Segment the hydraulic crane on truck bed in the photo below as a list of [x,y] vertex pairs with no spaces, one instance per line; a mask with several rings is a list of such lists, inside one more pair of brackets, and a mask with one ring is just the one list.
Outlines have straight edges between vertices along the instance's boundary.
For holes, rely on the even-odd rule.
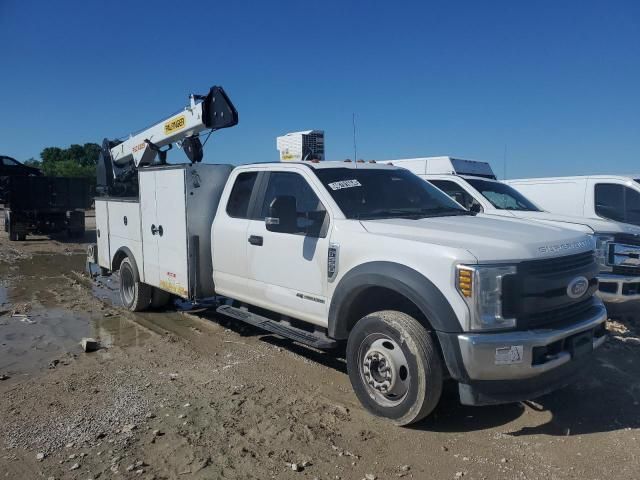
[[97,194],[108,196],[136,196],[138,191],[137,170],[146,166],[166,164],[167,152],[176,144],[183,149],[189,160],[193,163],[201,162],[203,155],[203,146],[199,136],[208,131],[212,132],[224,128],[232,127],[238,123],[238,112],[221,86],[212,86],[207,95],[190,95],[190,104],[181,111],[141,131],[131,135],[126,140],[114,140],[104,139],[97,169]]

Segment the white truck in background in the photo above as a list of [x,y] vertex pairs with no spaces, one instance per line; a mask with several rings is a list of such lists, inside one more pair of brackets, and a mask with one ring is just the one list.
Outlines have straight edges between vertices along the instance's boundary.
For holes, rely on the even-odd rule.
[[[131,144],[143,150],[134,158],[116,142],[105,141],[101,159],[103,175],[97,177],[102,196],[96,199],[97,244],[90,249],[89,257],[107,273],[119,272],[122,303],[134,312],[163,304],[168,293],[194,301],[216,298],[218,313],[317,348],[330,349],[345,341],[348,376],[359,399],[369,411],[404,426],[422,419],[437,406],[445,379],[457,381],[461,402],[472,405],[512,402],[542,395],[573,381],[605,339],[606,310],[596,295],[598,270],[592,236],[555,226],[477,215],[462,208],[442,192],[402,168],[385,165],[319,161],[268,163],[238,166],[203,164],[197,136],[204,128],[219,129],[236,124],[217,117],[207,123],[206,109],[234,111],[227,97],[213,91],[190,109],[206,119],[183,122],[193,128],[182,137],[175,133],[176,115],[132,138]],[[157,151],[178,140],[193,162],[181,165],[156,164],[147,148]]]
[[[565,181],[535,179],[498,182],[489,163],[446,157],[425,157],[421,158],[385,161],[409,170],[438,187],[467,209],[485,214],[532,220],[560,225],[595,235],[597,242],[597,256],[600,264],[599,285],[599,294],[607,304],[629,304],[640,300],[640,226],[614,220],[620,216],[603,214],[603,205],[611,203],[612,190],[624,188],[634,191],[621,194],[634,198],[640,210],[640,184],[627,178],[623,183],[613,184],[613,177],[596,177],[591,185],[574,183],[569,179]],[[549,205],[557,205],[557,209],[550,209]],[[598,205],[593,199],[599,199]]]

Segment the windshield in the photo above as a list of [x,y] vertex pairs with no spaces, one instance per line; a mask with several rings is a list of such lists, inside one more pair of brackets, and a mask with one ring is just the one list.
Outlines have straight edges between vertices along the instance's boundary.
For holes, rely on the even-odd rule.
[[364,168],[360,169],[344,168],[321,168],[314,171],[347,218],[366,220],[389,218],[421,218],[441,216],[474,215],[451,200],[447,195],[407,170],[401,169],[380,169]]
[[487,199],[495,208],[503,210],[522,211],[540,211],[536,206],[520,193],[508,185],[496,181],[492,181],[476,179],[464,179]]

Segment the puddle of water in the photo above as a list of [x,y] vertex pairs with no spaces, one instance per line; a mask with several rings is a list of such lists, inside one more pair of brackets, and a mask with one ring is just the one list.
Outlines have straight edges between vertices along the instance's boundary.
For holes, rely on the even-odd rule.
[[77,353],[81,351],[79,343],[82,338],[91,335],[91,325],[88,315],[68,311],[61,309],[51,309],[43,311],[34,311],[25,316],[17,316],[5,315],[0,318],[0,372],[14,376],[29,374],[47,367],[53,359],[62,360],[69,354]]
[[109,347],[115,345],[122,347],[133,346],[143,346],[152,334],[145,328],[128,319],[126,319],[116,316],[99,319],[93,322],[94,332],[94,337],[99,338],[101,346]]

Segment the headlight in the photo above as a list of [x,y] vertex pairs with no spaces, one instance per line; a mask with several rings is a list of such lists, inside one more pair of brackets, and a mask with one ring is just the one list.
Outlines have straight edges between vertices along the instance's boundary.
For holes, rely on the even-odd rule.
[[610,245],[615,241],[614,237],[610,235],[603,235],[595,234],[596,246],[596,258],[600,266],[601,272],[610,272],[613,270],[612,266],[608,264],[609,262]]
[[484,266],[476,266],[458,265],[456,273],[456,287],[469,307],[471,321],[470,330],[490,330],[512,328],[517,324],[515,318],[503,318],[502,281],[505,276],[516,274],[516,267],[504,265]]

